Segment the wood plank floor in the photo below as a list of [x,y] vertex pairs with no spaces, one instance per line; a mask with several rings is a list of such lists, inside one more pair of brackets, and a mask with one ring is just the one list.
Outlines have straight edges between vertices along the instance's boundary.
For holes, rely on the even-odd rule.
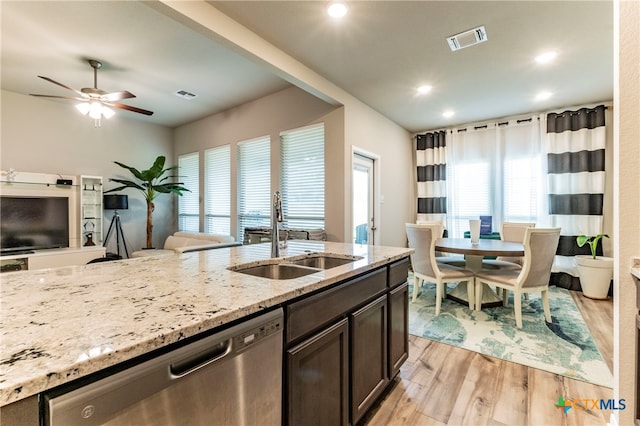
[[[361,423],[371,426],[406,425],[426,426],[433,425],[604,425],[609,421],[610,411],[593,410],[587,401],[581,409],[572,409],[565,415],[562,410],[555,407],[559,396],[573,400],[612,399],[612,389],[594,385],[455,347],[410,335],[410,355],[390,389],[383,397],[376,408],[369,413]],[[613,363],[613,300],[602,301],[587,299],[580,293],[572,292],[573,297],[587,322],[598,347],[611,370]]]

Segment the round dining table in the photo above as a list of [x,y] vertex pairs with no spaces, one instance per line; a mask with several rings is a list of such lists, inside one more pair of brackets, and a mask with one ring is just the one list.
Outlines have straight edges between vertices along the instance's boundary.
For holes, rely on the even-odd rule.
[[[524,256],[524,246],[520,243],[489,239],[481,239],[476,243],[471,243],[470,238],[441,238],[436,241],[435,248],[436,251],[460,254],[465,255],[465,267],[475,272],[482,269],[482,261],[484,256],[500,256],[517,257]],[[486,284],[484,284],[483,297],[481,307],[475,306],[476,311],[482,308],[500,306],[502,305],[502,299]],[[447,298],[458,302],[468,306],[467,287],[467,282],[462,282],[451,291],[447,293]]]

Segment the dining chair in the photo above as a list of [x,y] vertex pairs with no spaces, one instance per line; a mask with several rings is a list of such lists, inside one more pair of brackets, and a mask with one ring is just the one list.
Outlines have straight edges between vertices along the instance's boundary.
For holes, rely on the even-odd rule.
[[[466,263],[464,256],[443,255],[441,252],[436,251],[436,261],[441,264],[448,264],[453,266],[460,267],[464,268]],[[439,238],[444,237],[445,226],[442,221],[429,221],[419,220],[415,223],[418,225],[435,225],[440,226],[436,234]]]
[[[500,238],[502,241],[522,243],[524,242],[525,232],[526,228],[535,227],[536,224],[531,222],[503,222],[501,225]],[[506,269],[517,270],[521,269],[523,261],[523,257],[517,257],[499,256],[495,259],[491,259],[483,260],[482,268],[491,269]]]
[[[500,237],[502,241],[523,243],[526,228],[535,227],[535,222],[502,222],[501,226]],[[523,262],[523,257],[498,256],[496,259],[491,259],[483,260],[482,267],[486,269],[520,270]],[[507,297],[509,291],[502,289],[502,296],[499,291],[497,296]],[[528,295],[524,294],[525,301],[528,299]]]
[[[514,292],[514,308],[517,328],[522,328],[522,314],[521,310],[522,300],[522,294],[541,291],[544,314],[547,322],[551,322],[551,318],[548,297],[548,289],[551,270],[560,237],[560,228],[526,228],[523,245],[525,253],[522,268],[518,270],[501,269],[477,271],[475,280],[476,286],[476,304],[482,300],[483,284],[485,284],[506,290],[510,290]],[[503,305],[508,307],[507,291],[503,292]]]
[[466,282],[469,301],[469,308],[473,309],[475,287],[473,279],[475,274],[469,270],[445,264],[440,264],[436,261],[435,250],[435,243],[441,233],[441,227],[437,224],[418,224],[406,223],[406,230],[409,246],[415,251],[410,255],[414,278],[412,301],[416,302],[421,285],[424,281],[436,284],[436,316],[440,313],[442,299],[446,294],[446,284],[450,282]]

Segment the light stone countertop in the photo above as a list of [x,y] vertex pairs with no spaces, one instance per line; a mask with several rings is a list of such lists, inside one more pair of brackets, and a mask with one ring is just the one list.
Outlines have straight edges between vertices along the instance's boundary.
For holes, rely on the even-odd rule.
[[287,249],[282,251],[282,257],[318,252],[363,256],[361,260],[299,278],[287,280],[270,280],[227,270],[227,266],[269,259],[270,243],[212,250],[174,255],[167,255],[44,270],[3,273],[0,278],[0,407],[222,325],[407,256],[412,250],[402,248],[305,241],[289,241]]

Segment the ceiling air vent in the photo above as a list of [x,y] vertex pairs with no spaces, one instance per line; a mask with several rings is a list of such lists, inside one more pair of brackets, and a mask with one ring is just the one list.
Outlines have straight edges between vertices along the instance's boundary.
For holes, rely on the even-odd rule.
[[197,95],[194,94],[184,90],[180,90],[175,93],[176,95],[185,99],[190,100],[196,97]]
[[447,41],[452,51],[458,50],[483,42],[487,40],[486,32],[484,26],[481,26],[474,29],[463,32],[459,34],[448,37]]

